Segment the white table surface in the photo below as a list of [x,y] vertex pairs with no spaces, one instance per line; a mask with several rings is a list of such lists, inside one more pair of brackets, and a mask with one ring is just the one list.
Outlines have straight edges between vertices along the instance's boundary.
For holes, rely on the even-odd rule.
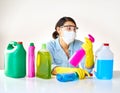
[[120,71],[114,71],[113,79],[111,80],[99,80],[95,78],[89,79],[79,80],[71,82],[67,82],[65,83],[57,81],[55,77],[51,77],[53,78],[48,80],[47,79],[33,78],[28,78],[28,77],[16,79],[7,77],[4,75],[4,71],[2,70],[0,70],[0,93],[120,93]]

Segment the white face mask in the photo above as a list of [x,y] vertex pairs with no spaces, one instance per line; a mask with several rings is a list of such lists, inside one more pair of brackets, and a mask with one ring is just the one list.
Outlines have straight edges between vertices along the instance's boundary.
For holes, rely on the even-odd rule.
[[75,40],[76,34],[74,31],[63,31],[63,33],[62,37],[65,43],[69,44]]

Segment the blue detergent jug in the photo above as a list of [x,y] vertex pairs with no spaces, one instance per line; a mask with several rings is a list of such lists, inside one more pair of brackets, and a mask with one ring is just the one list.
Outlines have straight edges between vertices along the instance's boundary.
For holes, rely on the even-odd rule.
[[99,79],[103,79],[107,80],[112,79],[113,75],[113,54],[110,49],[109,46],[109,44],[108,43],[104,43],[103,45],[96,55],[95,70],[95,76]]

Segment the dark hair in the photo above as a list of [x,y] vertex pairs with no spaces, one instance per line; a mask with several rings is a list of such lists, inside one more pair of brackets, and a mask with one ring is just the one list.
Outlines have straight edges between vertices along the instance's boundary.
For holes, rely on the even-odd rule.
[[57,22],[55,26],[55,30],[52,35],[52,36],[54,39],[58,38],[59,35],[57,31],[57,27],[63,26],[65,22],[70,21],[74,23],[76,27],[76,22],[74,21],[75,20],[70,17],[63,17],[61,18],[60,18],[58,22]]

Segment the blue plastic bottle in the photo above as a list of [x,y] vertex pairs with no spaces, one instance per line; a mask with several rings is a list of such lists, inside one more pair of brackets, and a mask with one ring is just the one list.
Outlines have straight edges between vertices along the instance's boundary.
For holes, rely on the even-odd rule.
[[73,73],[66,73],[58,74],[56,75],[56,79],[61,82],[65,82],[78,80],[79,77],[77,73],[75,72]]
[[113,54],[109,48],[109,44],[108,43],[104,43],[103,45],[96,55],[95,70],[95,76],[99,79],[103,79],[107,80],[112,79],[113,75]]

